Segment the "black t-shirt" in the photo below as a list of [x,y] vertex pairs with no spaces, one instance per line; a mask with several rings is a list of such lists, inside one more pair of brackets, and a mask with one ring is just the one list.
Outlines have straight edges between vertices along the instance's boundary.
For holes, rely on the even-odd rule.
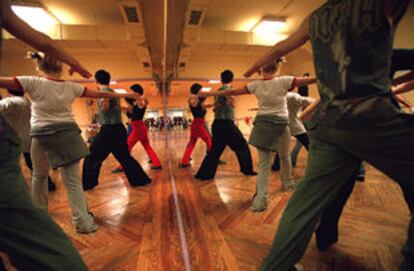
[[145,116],[146,108],[147,107],[142,108],[142,109],[140,108],[136,105],[134,105],[132,111],[133,112],[128,112],[127,115],[130,119],[134,121],[137,120],[143,120],[144,114]]

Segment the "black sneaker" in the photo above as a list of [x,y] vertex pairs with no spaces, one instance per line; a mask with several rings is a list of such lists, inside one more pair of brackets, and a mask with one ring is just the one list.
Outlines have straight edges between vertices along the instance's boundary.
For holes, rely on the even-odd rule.
[[56,185],[49,177],[48,182],[48,191],[52,192],[56,190]]
[[154,170],[161,170],[162,168],[161,164],[160,166],[151,166],[151,169]]
[[363,174],[359,174],[355,176],[355,180],[360,182],[364,182],[365,180],[365,175]]
[[124,172],[123,168],[117,168],[113,170],[112,169],[111,173],[115,174],[119,173]]
[[246,173],[244,172],[242,173],[246,176],[257,176],[257,172],[253,171],[249,172]]

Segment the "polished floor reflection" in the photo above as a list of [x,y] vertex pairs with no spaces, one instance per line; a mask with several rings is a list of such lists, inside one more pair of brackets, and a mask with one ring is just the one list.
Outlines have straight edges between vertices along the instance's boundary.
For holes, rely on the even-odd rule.
[[[278,173],[272,173],[269,207],[264,213],[252,213],[249,209],[255,186],[255,177],[246,177],[240,174],[235,155],[227,149],[222,157],[227,163],[219,166],[215,181],[197,182],[192,177],[198,168],[205,153],[205,145],[200,140],[193,154],[192,168],[180,169],[178,164],[186,146],[188,134],[182,131],[169,133],[167,143],[162,133],[151,133],[151,141],[163,164],[163,171],[150,171],[147,157],[142,147],[137,145],[132,152],[153,178],[152,186],[130,189],[123,174],[112,174],[111,170],[118,164],[111,155],[102,167],[99,187],[86,193],[90,209],[96,217],[100,228],[95,234],[81,235],[76,233],[71,223],[65,190],[60,179],[57,180],[58,190],[50,194],[50,214],[70,237],[91,270],[187,270],[190,266],[192,270],[257,270],[270,246],[282,212],[291,194],[281,192]],[[327,252],[318,252],[313,239],[302,261],[306,271],[339,270],[396,270],[401,260],[400,249],[406,237],[409,214],[398,186],[372,167],[367,166],[367,179],[365,183],[358,183],[344,212],[340,227],[340,241]],[[297,178],[302,175],[306,162],[306,153],[303,149],[293,175]],[[257,161],[256,151],[252,148],[253,159]],[[29,178],[27,170],[24,175]]]

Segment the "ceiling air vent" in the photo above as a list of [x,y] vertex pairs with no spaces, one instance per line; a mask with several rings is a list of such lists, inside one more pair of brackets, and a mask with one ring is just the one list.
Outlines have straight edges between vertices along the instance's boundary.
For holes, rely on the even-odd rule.
[[186,63],[184,62],[180,62],[179,64],[179,68],[185,68],[186,67]]
[[128,6],[124,6],[124,9],[128,22],[133,23],[139,23],[140,21],[138,16],[136,7]]
[[203,12],[202,10],[191,10],[190,16],[188,24],[191,25],[199,25]]
[[143,67],[145,68],[149,68],[150,67],[150,63],[148,62],[143,62]]

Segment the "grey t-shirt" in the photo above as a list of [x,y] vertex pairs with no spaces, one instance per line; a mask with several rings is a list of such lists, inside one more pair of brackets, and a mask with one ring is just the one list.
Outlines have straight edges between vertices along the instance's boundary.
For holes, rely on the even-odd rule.
[[[118,99],[109,99],[109,108],[103,112],[102,107],[102,103],[103,99],[99,99],[98,103],[99,115],[100,124],[105,125],[109,125],[120,124],[122,123],[121,110],[120,104]],[[114,92],[112,89],[108,88],[104,88],[99,91],[108,92]]]

